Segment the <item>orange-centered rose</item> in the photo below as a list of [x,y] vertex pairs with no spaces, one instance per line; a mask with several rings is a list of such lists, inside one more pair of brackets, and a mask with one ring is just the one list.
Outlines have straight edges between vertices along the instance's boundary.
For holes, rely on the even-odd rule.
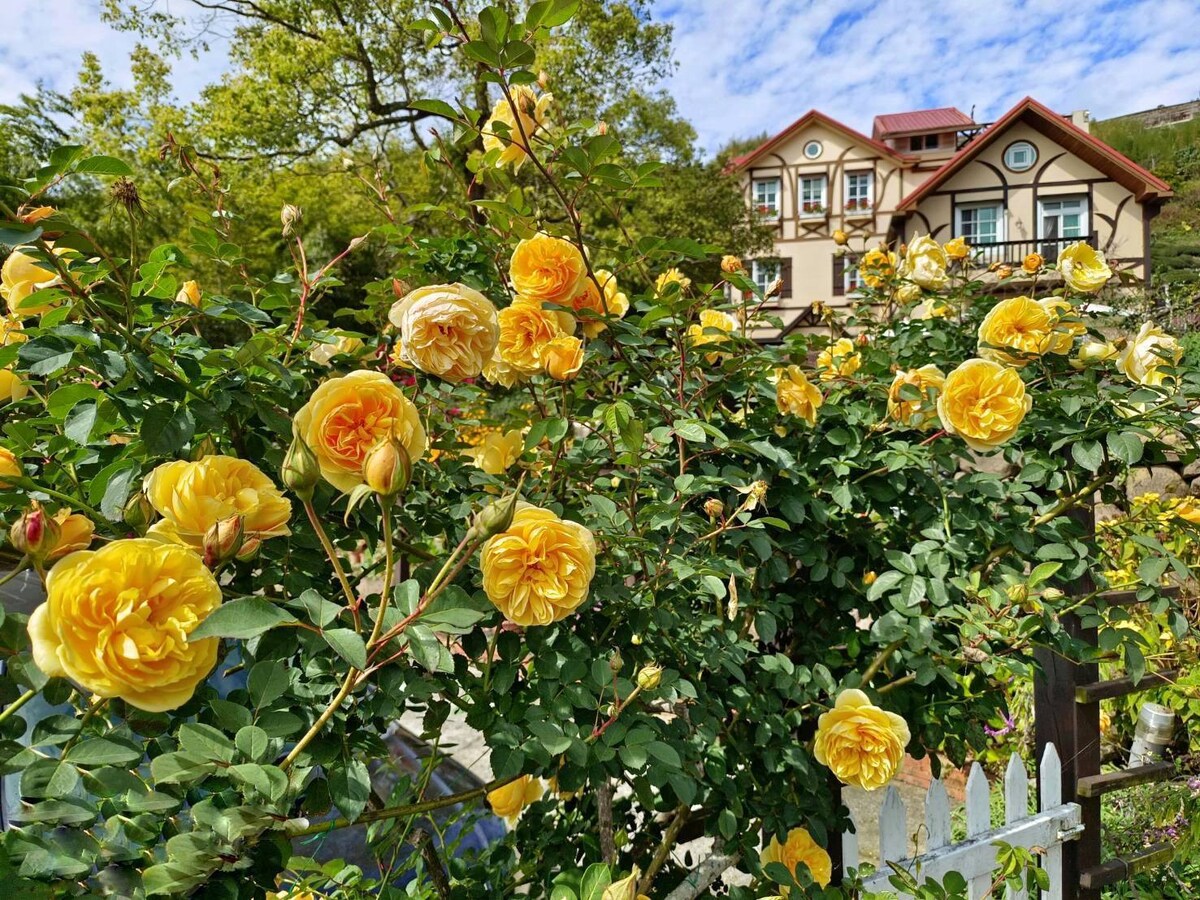
[[937,422],[936,401],[945,380],[944,373],[933,364],[910,370],[897,372],[888,393],[888,416],[900,425],[921,429],[929,429]]
[[[519,373],[527,375],[541,371],[544,367],[547,348],[551,341],[562,334],[569,334],[573,327],[565,324],[572,321],[571,314],[544,309],[540,303],[520,297],[512,304],[498,313],[499,330],[498,353],[501,361]],[[489,380],[501,380],[489,376]]]
[[777,407],[780,413],[803,419],[811,425],[816,425],[817,411],[823,403],[823,397],[819,389],[809,381],[802,369],[794,364],[783,368],[777,369],[775,373],[777,402]]
[[[760,852],[760,863],[764,866],[771,863],[782,864],[793,875],[801,863],[807,868],[813,881],[822,887],[828,886],[832,877],[832,862],[829,853],[817,843],[806,829],[797,827],[789,831],[784,844],[780,844],[777,838],[773,836],[767,846]],[[790,888],[782,888],[784,896],[788,895]]]
[[1000,300],[986,315],[978,330],[979,354],[982,358],[1020,367],[1047,352],[1053,342],[1052,334],[1057,317],[1044,305],[1025,295]]
[[118,697],[143,710],[159,713],[185,704],[216,662],[218,638],[189,642],[188,634],[221,603],[221,589],[198,555],[187,547],[146,539],[116,540],[98,550],[74,552],[55,564],[47,579],[47,600],[33,612],[28,624],[35,664],[48,676],[71,678],[85,690],[105,698]]
[[269,477],[249,461],[223,455],[207,455],[198,460],[168,462],[157,467],[144,480],[144,491],[149,502],[163,518],[149,529],[153,535],[184,543],[199,551],[203,549],[206,533],[217,523],[235,516],[243,517],[245,539],[257,538],[261,540],[289,534],[288,522],[291,515],[291,505]]
[[294,433],[304,441],[316,457],[323,477],[336,488],[347,493],[363,482],[362,466],[368,452],[378,444],[394,436],[404,447],[413,463],[422,458],[426,449],[426,434],[415,406],[387,376],[380,372],[356,371],[345,376],[328,380],[319,386],[306,405],[297,412],[294,421]]
[[522,626],[545,625],[564,618],[578,608],[587,597],[595,568],[596,546],[591,532],[580,524],[560,519],[553,512],[524,504],[516,512],[508,529],[490,538],[483,546],[481,557],[484,590],[492,603],[496,605],[508,620]]
[[511,257],[509,275],[516,293],[527,300],[539,303],[550,303],[569,307],[574,298],[583,290],[587,271],[583,255],[577,246],[569,241],[538,232],[535,236],[519,242]]
[[834,708],[819,717],[814,752],[817,762],[828,767],[842,783],[872,790],[885,786],[899,770],[911,734],[903,717],[874,706],[863,691],[849,688],[838,695]]
[[499,332],[496,308],[482,293],[458,283],[422,287],[411,292],[391,307],[388,320],[400,330],[399,358],[402,363],[452,382],[478,377],[496,348]]
[[960,437],[974,450],[985,452],[1004,444],[1012,437],[1032,405],[1018,371],[989,360],[972,359],[964,362],[946,377],[937,405],[939,418],[945,430]]

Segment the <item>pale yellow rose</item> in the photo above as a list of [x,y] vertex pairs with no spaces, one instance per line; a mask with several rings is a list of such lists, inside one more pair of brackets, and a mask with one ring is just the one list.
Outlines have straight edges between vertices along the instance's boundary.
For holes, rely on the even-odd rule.
[[1045,263],[1044,257],[1040,253],[1033,252],[1026,255],[1022,261],[1022,268],[1026,273],[1033,274],[1039,271],[1044,267]]
[[1131,382],[1147,386],[1161,386],[1169,374],[1163,370],[1178,365],[1183,356],[1183,349],[1174,337],[1166,333],[1150,322],[1146,322],[1141,327],[1137,335],[1128,341],[1117,357],[1117,366]]
[[522,626],[545,625],[561,619],[572,613],[586,600],[595,570],[596,545],[591,532],[581,524],[561,519],[552,512],[525,504],[518,508],[508,529],[488,539],[482,548],[481,565],[485,593],[509,621]]
[[19,459],[9,448],[0,446],[0,488],[9,488],[13,486],[12,479],[19,479],[24,477],[24,469]]
[[823,397],[819,389],[809,381],[803,370],[799,366],[790,365],[785,368],[777,369],[775,373],[777,407],[780,413],[803,419],[811,425],[816,425],[817,411],[823,403]]
[[368,452],[380,443],[394,436],[403,445],[413,465],[424,456],[427,444],[426,434],[415,406],[384,373],[361,370],[323,382],[295,416],[293,425],[296,436],[303,440],[316,456],[323,478],[338,489],[347,493],[363,482],[362,466]]
[[880,247],[871,249],[865,253],[859,262],[859,273],[861,282],[872,289],[880,289],[895,276],[897,257],[895,253]]
[[1080,240],[1060,250],[1057,267],[1065,282],[1076,290],[1087,293],[1095,293],[1102,289],[1113,275],[1103,253]]
[[[21,318],[40,315],[49,311],[61,304],[61,300],[45,301],[30,305],[25,301],[35,292],[61,284],[61,277],[51,264],[19,250],[13,250],[0,267],[0,295],[7,303],[10,314]],[[55,255],[61,255],[64,250],[54,250]]]
[[828,767],[842,783],[857,786],[869,791],[885,786],[899,770],[910,738],[909,728],[902,717],[873,705],[863,690],[847,689],[838,694],[834,708],[819,717],[814,753],[817,762]]
[[506,388],[510,388],[527,378],[530,373],[509,364],[501,355],[498,347],[485,365],[482,373],[484,378],[494,384],[498,384]]
[[[718,310],[706,309],[701,311],[699,317],[700,321],[689,326],[686,333],[689,343],[694,347],[723,343],[729,340],[728,335],[737,330],[738,322],[731,314]],[[711,363],[716,361],[720,354],[716,353],[708,353],[705,358]]]
[[483,294],[462,283],[434,285],[418,288],[394,303],[389,312],[389,320],[400,332],[399,358],[402,363],[451,382],[458,382],[479,376],[497,346],[499,330],[496,308]]
[[1081,344],[1075,358],[1070,361],[1073,368],[1080,369],[1103,363],[1116,358],[1121,351],[1110,341],[1087,340]]
[[565,323],[572,321],[569,314],[545,309],[537,302],[518,297],[511,305],[498,313],[499,335],[497,347],[500,359],[511,368],[526,376],[544,370],[546,349],[553,339],[574,329]]
[[856,351],[854,342],[848,338],[840,338],[822,350],[818,355],[816,363],[818,374],[821,381],[826,382],[834,380],[840,377],[851,377],[861,366],[862,360],[860,354]]
[[575,336],[563,334],[555,337],[546,346],[543,355],[543,364],[546,373],[555,380],[564,381],[574,378],[581,370],[584,360],[583,342]]
[[946,252],[938,242],[928,235],[916,236],[908,245],[900,269],[900,276],[928,290],[937,290],[945,286],[948,281],[946,270],[949,261]]
[[71,678],[85,690],[104,698],[120,698],[144,711],[163,712],[185,704],[216,662],[219,640],[211,638],[190,642],[187,635],[221,603],[221,589],[198,555],[187,547],[146,539],[116,540],[95,551],[84,550],[67,555],[50,570],[46,586],[47,600],[32,613],[28,625],[34,662],[47,676]]
[[340,355],[357,355],[364,349],[365,345],[361,338],[350,335],[338,335],[334,342],[324,342],[314,345],[308,354],[309,358],[313,363],[324,366],[328,366],[334,357]]
[[22,377],[10,369],[0,369],[0,405],[25,399],[29,392],[29,387]]
[[235,516],[242,516],[245,539],[265,540],[290,533],[291,504],[269,477],[249,461],[222,455],[206,455],[195,461],[173,461],[158,466],[144,480],[143,490],[150,503],[163,518],[150,527],[150,534],[184,543],[200,552],[203,548],[206,533],[217,523]]
[[537,303],[550,303],[567,307],[584,288],[587,270],[582,252],[575,244],[567,240],[542,233],[520,241],[514,250],[510,262],[509,276],[516,293],[523,299]]
[[9,316],[0,316],[0,346],[6,346],[10,344],[23,342],[28,339],[24,332],[22,323],[19,319]]
[[589,338],[594,338],[607,328],[605,318],[623,318],[630,307],[627,296],[619,290],[615,276],[609,271],[597,268],[594,273],[596,279],[604,288],[602,297],[592,278],[585,278],[583,289],[572,301],[572,306],[581,316],[583,334]]
[[1087,335],[1087,329],[1081,320],[1078,312],[1069,301],[1061,297],[1047,297],[1037,302],[1046,310],[1050,321],[1051,331],[1048,337],[1047,352],[1065,356],[1070,353],[1076,337]]
[[476,445],[463,451],[463,456],[470,458],[476,466],[491,475],[502,475],[519,459],[524,451],[524,436],[522,430],[515,429],[505,432],[492,431],[484,434]]
[[[801,863],[808,869],[813,881],[822,887],[827,887],[832,878],[832,861],[828,852],[815,841],[806,829],[798,827],[789,831],[784,844],[780,844],[774,835],[768,844],[760,853],[760,864],[764,867],[772,862],[783,865],[793,875]],[[791,889],[783,886],[782,895],[787,896]]]
[[200,309],[202,302],[202,295],[197,281],[193,280],[188,280],[183,282],[175,298],[176,303],[186,304]]
[[971,250],[964,237],[956,237],[949,241],[943,246],[943,250],[947,258],[953,260],[963,260],[970,256]]
[[1044,305],[1025,295],[1002,299],[988,313],[978,328],[979,354],[982,358],[1021,367],[1045,353],[1053,342],[1052,334],[1056,318]]
[[540,780],[530,775],[523,775],[508,784],[487,793],[487,800],[494,814],[505,819],[512,825],[527,806],[540,799],[544,793],[544,786]]
[[496,148],[501,151],[495,161],[497,167],[511,166],[518,171],[529,155],[530,142],[538,131],[543,127],[549,107],[553,101],[551,93],[536,94],[529,85],[514,85],[509,88],[512,100],[502,96],[497,100],[482,132],[483,149],[486,154]]
[[51,561],[60,559],[75,551],[88,549],[94,537],[94,523],[84,515],[73,513],[68,507],[58,511],[53,517],[57,526],[58,534],[54,547],[46,553],[46,560]]
[[660,298],[665,294],[668,286],[674,284],[678,286],[678,293],[684,293],[691,285],[691,279],[683,274],[678,268],[670,268],[658,276],[655,282],[655,295]]
[[898,304],[905,305],[919,301],[924,295],[920,286],[914,283],[908,282],[900,285],[896,290],[895,297]]
[[967,445],[976,451],[985,452],[1004,444],[1013,436],[1032,405],[1018,371],[989,360],[976,358],[965,361],[946,377],[937,405],[939,418],[945,431],[961,437]]
[[[937,422],[936,401],[945,380],[945,375],[937,366],[930,364],[915,369],[897,372],[888,391],[888,416],[899,424],[923,430],[931,429]],[[916,399],[905,399],[901,390],[907,386],[918,391],[922,395]]]

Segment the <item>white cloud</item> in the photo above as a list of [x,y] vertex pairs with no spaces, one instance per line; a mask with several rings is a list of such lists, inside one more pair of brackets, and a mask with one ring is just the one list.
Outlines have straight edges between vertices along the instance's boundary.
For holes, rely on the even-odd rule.
[[1190,0],[1116,0],[1067,13],[1059,0],[795,0],[657,0],[656,14],[675,23],[678,71],[670,83],[683,114],[695,124],[705,149],[713,151],[732,138],[777,131],[813,107],[868,133],[875,114],[941,106],[974,107],[978,121],[991,121],[1027,94],[1062,112],[1087,107],[1097,119],[1200,97],[1200,7]]

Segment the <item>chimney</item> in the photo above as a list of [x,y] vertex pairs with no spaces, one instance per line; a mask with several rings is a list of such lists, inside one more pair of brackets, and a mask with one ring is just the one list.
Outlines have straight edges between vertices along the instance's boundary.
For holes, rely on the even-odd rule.
[[1083,109],[1078,109],[1071,112],[1070,118],[1071,122],[1076,126],[1086,132],[1090,132],[1090,114],[1089,110]]

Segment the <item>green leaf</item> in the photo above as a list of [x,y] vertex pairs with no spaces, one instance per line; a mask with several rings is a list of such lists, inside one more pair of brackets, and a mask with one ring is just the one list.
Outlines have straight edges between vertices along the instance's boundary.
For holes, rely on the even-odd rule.
[[1168,560],[1161,557],[1145,557],[1138,566],[1138,577],[1143,583],[1153,586],[1158,586],[1169,565]]
[[189,635],[190,641],[211,637],[220,637],[246,640],[258,636],[281,624],[297,622],[296,618],[285,609],[262,597],[252,596],[225,602],[206,617]]
[[31,376],[43,377],[53,375],[65,368],[70,364],[76,351],[76,345],[59,337],[47,335],[26,342],[21,345],[18,355],[21,365]]
[[308,589],[302,593],[298,599],[304,606],[308,614],[310,622],[318,627],[323,628],[336,619],[341,611],[342,607],[335,603],[323,598],[319,592],[313,589]]
[[365,763],[358,759],[350,759],[341,766],[334,768],[328,777],[330,795],[334,803],[344,816],[352,822],[358,819],[366,805],[371,789],[369,774]]
[[187,784],[202,779],[216,770],[216,764],[206,758],[190,753],[181,751],[163,754],[151,760],[151,776],[156,784]]
[[248,676],[247,687],[251,699],[257,709],[267,705],[284,694],[290,685],[290,675],[286,666],[280,660],[265,660],[253,665]]
[[143,751],[106,738],[91,738],[81,742],[70,749],[65,758],[76,765],[87,766],[116,765],[130,766],[139,763],[143,757]]
[[365,643],[361,635],[349,628],[327,629],[322,634],[328,645],[343,659],[355,668],[361,670],[367,667],[367,653]]
[[77,444],[86,445],[90,438],[97,419],[98,408],[95,402],[85,401],[74,406],[66,417],[64,423],[63,432],[66,437]]
[[1071,450],[1072,456],[1076,463],[1086,470],[1092,472],[1097,472],[1104,460],[1104,452],[1098,441],[1090,440],[1086,441],[1078,441],[1072,444]]
[[1142,457],[1144,448],[1143,439],[1135,432],[1128,431],[1123,433],[1111,432],[1107,435],[1106,440],[1110,453],[1128,466],[1136,464]]
[[597,863],[589,866],[585,871],[581,882],[579,896],[581,900],[603,900],[604,891],[611,885],[612,880],[611,871],[607,864]]
[[129,166],[119,159],[109,156],[97,155],[81,160],[74,168],[75,173],[116,176],[132,176],[133,172]]
[[185,408],[166,403],[161,403],[150,408],[141,422],[139,433],[149,453],[158,456],[173,456],[178,454],[191,439],[195,431],[195,421],[190,412]]
[[223,762],[231,762],[236,752],[234,742],[218,729],[205,724],[189,722],[181,725],[178,736],[181,749],[198,757]]
[[266,754],[269,744],[269,737],[263,729],[254,725],[248,725],[238,730],[235,739],[235,745],[242,754],[251,760],[256,762],[261,760]]
[[455,121],[460,120],[460,115],[451,105],[441,100],[433,99],[420,99],[411,102],[409,106],[413,109],[426,112],[446,118]]

